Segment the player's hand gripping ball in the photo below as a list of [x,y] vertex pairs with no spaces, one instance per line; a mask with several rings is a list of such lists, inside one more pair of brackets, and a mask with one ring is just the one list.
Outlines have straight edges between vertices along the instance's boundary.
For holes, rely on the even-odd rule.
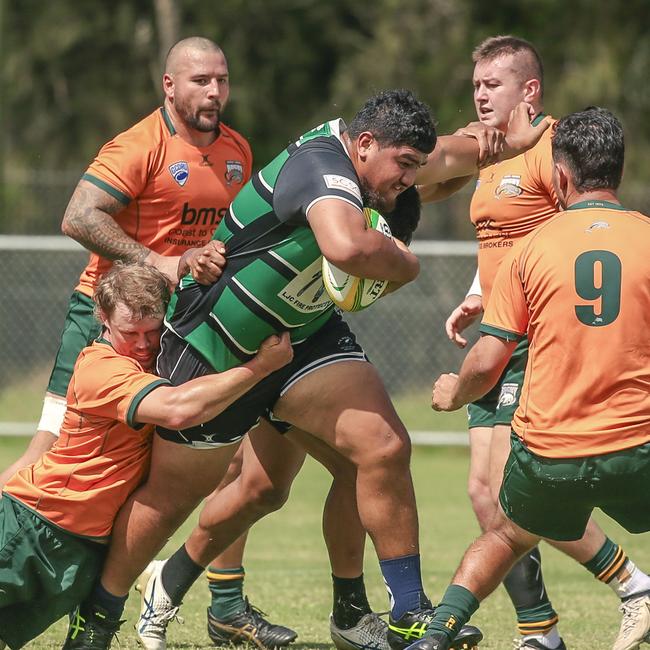
[[[337,268],[323,256],[322,263],[322,275],[325,288],[332,301],[341,309],[345,311],[354,312],[364,309],[372,304],[381,297],[389,282],[385,280],[379,280],[359,278]],[[386,236],[392,239],[391,229],[385,219],[377,211],[365,207],[364,214],[368,228],[376,229]]]

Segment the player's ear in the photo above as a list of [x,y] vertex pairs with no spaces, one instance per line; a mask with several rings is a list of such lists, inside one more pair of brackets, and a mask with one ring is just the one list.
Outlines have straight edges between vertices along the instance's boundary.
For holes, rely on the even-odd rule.
[[360,159],[364,161],[367,156],[369,151],[373,145],[376,141],[372,133],[367,131],[361,133],[357,138],[357,149]]
[[168,73],[164,73],[162,80],[163,90],[166,97],[172,102],[174,98],[174,82],[173,77]]
[[527,80],[524,84],[524,92],[523,101],[530,103],[533,103],[540,99],[541,95],[541,83],[539,79],[534,78]]
[[101,309],[96,310],[96,314],[99,320],[104,327],[108,327],[108,317],[106,313]]
[[569,176],[566,167],[560,162],[553,162],[553,183],[558,199],[563,206],[566,205],[565,200],[568,194],[569,184]]

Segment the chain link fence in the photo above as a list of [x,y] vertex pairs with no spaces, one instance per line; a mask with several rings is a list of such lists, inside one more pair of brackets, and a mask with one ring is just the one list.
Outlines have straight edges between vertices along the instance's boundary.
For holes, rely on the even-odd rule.
[[[447,242],[419,241],[412,246],[421,259],[421,272],[418,280],[380,301],[364,312],[345,315],[370,358],[377,366],[392,396],[397,397],[427,390],[436,373],[457,368],[464,354],[448,341],[444,333],[444,323],[447,316],[465,294],[475,272],[475,244],[468,242]],[[57,347],[69,298],[89,254],[73,241],[62,237],[0,236],[0,277],[4,278],[0,308],[0,394],[19,387],[17,399],[0,401],[0,422],[26,419],[21,416],[23,385],[42,396]],[[40,413],[34,412],[31,417],[34,422]]]

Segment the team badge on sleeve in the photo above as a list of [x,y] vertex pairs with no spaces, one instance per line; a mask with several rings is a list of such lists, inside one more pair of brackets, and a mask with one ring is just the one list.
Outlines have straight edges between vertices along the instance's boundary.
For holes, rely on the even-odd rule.
[[187,162],[183,161],[179,161],[174,163],[169,166],[169,170],[171,174],[174,179],[181,187],[185,185],[188,179],[189,175],[189,166]]
[[225,179],[228,185],[230,185],[234,182],[238,184],[242,184],[244,175],[243,164],[239,161],[226,160],[226,168]]

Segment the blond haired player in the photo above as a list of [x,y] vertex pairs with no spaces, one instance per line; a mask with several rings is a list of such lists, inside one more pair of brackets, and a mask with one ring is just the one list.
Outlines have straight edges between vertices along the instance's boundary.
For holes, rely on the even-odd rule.
[[[461,331],[479,316],[484,305],[489,304],[494,278],[503,259],[522,238],[555,215],[559,207],[552,181],[551,133],[549,129],[534,147],[520,156],[485,167],[480,171],[470,208],[470,217],[475,226],[479,245],[477,277],[466,299],[454,311],[447,321],[448,336],[463,348],[466,343]],[[519,402],[529,343],[524,337],[513,354],[500,379],[488,394],[468,405],[471,452],[469,493],[476,516],[483,530],[488,527],[497,509],[497,499],[510,446],[510,423]],[[543,116],[543,69],[539,54],[529,42],[510,36],[497,36],[484,41],[474,51],[474,99],[477,115],[482,123],[507,130],[509,111],[522,100],[529,103],[534,124]],[[535,547],[509,572],[504,584],[515,607],[521,637],[518,642],[522,648],[564,648],[556,626],[558,618],[548,598],[542,576],[540,551]],[[562,549],[583,564],[600,548],[606,559],[595,566],[585,565],[598,578],[614,587],[628,574],[635,575],[635,588],[650,589],[650,579],[636,568],[620,547],[609,539],[601,545],[602,534],[595,523],[590,522],[584,540]],[[630,624],[637,614],[628,608],[624,610],[624,625]]]
[[[153,267],[143,264],[115,265],[100,281],[95,290],[96,309],[103,328],[99,339],[80,353],[68,388],[67,406],[58,442],[35,463],[22,469],[6,482],[0,504],[0,640],[16,650],[75,608],[96,585],[117,511],[147,474],[154,425],[181,426],[203,422],[221,411],[260,380],[290,361],[292,353],[287,335],[270,337],[251,362],[221,374],[198,378],[177,388],[153,373],[152,369],[159,349],[160,329],[169,294],[167,277]],[[84,613],[85,618],[101,616],[115,632],[120,622],[105,610]],[[80,623],[72,626],[68,648]]]
[[[188,267],[206,283],[217,279],[225,262],[221,243],[210,241],[229,204],[251,176],[252,156],[247,140],[220,120],[230,94],[230,77],[225,55],[216,43],[204,37],[190,37],[177,42],[167,55],[162,82],[165,99],[161,107],[104,145],[79,182],[65,212],[62,227],[64,233],[78,241],[91,252],[89,261],[71,297],[58,351],[47,389],[38,430],[23,456],[0,476],[0,486],[18,469],[38,459],[56,441],[65,409],[65,395],[75,361],[81,349],[98,335],[97,323],[93,317],[93,292],[99,278],[111,267],[113,260],[144,261],[157,267],[175,284]],[[267,633],[282,645],[296,638],[295,631],[266,621],[249,608],[242,627],[255,627],[258,634]],[[232,548],[225,564],[240,565],[244,546],[240,543]],[[246,608],[241,586],[230,601],[238,611]]]

